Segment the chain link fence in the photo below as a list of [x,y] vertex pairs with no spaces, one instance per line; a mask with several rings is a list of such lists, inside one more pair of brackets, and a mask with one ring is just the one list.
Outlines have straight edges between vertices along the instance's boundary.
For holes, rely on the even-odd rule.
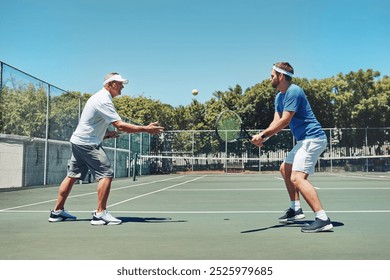
[[[277,171],[285,158],[296,142],[290,131],[286,128],[265,142],[265,146],[261,148],[256,147],[248,141],[239,141],[232,143],[225,143],[217,140],[213,131],[167,131],[162,136],[162,151],[157,155],[141,155],[142,163],[154,166],[150,173],[165,173],[185,171],[223,171],[227,172],[260,171]],[[328,172],[390,172],[390,128],[325,128],[328,140],[328,146],[319,159],[317,165],[317,171]],[[247,130],[252,135],[260,132],[253,130]]]
[[[41,185],[59,184],[66,175],[68,163],[71,156],[69,140],[78,123],[82,109],[88,97],[78,93],[65,91],[0,61],[0,188]],[[104,145],[114,167],[115,177],[132,177],[132,160],[137,153],[150,153],[151,136],[145,133],[139,134],[124,134],[119,138],[104,141]],[[94,180],[89,176],[87,180]]]

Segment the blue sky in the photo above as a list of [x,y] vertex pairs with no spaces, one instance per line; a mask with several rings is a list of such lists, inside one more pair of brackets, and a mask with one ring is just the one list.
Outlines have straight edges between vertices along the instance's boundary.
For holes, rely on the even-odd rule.
[[130,80],[122,94],[133,96],[142,95],[174,106],[190,104],[193,98],[191,92],[194,87],[199,90],[198,100],[204,102],[210,99],[216,90],[225,90],[238,84],[244,89],[268,78],[273,63],[286,60],[292,64],[298,77],[321,79],[343,73],[371,68],[378,71],[383,75],[390,75],[390,0],[329,0],[325,1],[311,0],[280,0],[276,1],[250,0],[123,0],[116,1],[90,0],[7,0],[0,3],[0,60],[65,90],[93,93],[102,88],[102,79],[109,72],[116,71]]

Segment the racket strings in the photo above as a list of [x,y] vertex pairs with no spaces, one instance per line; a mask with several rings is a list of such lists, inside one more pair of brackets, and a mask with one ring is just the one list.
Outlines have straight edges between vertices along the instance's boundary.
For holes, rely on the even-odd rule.
[[221,114],[217,121],[216,130],[217,133],[220,138],[225,141],[229,142],[234,141],[240,138],[241,136],[241,130],[242,122],[239,116],[233,112],[226,111]]
[[217,136],[223,141],[228,142],[234,142],[240,139],[251,139],[252,137],[246,131],[244,127],[241,119],[239,115],[232,111],[223,111],[217,120],[216,127]]

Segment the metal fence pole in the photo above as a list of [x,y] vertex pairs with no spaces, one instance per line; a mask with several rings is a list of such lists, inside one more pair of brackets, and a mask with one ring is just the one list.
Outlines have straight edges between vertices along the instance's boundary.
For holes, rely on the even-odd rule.
[[133,173],[133,181],[137,180],[136,179],[137,167],[138,158],[138,154],[136,153],[134,154],[134,158]]
[[[226,140],[225,143],[225,170],[226,174],[228,170],[227,166],[227,164],[228,158],[227,160],[228,150],[228,145]],[[227,141],[227,131],[225,131],[225,138]]]
[[129,132],[128,137],[128,142],[129,140],[128,149],[128,177],[132,176],[131,175],[131,160],[132,162],[131,157],[131,135]]
[[192,171],[194,171],[194,158],[193,160],[194,154],[195,138],[195,132],[196,131],[192,130],[192,156],[191,163]]
[[[3,86],[3,62],[0,61],[0,108],[2,108],[2,96],[3,94],[2,90]],[[3,130],[3,110],[0,110],[0,134]]]
[[[140,136],[140,151],[139,155],[142,155],[143,153],[142,149],[143,145],[143,134],[141,131]],[[139,174],[140,175],[142,175],[142,165],[140,161]]]
[[82,110],[82,96],[80,93],[79,101],[78,116],[78,124],[80,121]]
[[50,98],[51,88],[49,83],[48,85],[47,99],[46,113],[46,119],[45,138],[44,158],[44,182],[44,183],[42,184],[47,185],[48,157],[48,149],[49,129],[49,123],[50,103]]
[[329,135],[330,152],[330,171],[333,172],[333,163],[332,159],[333,155],[333,147],[332,142],[333,140],[332,135],[333,131],[331,128],[329,131],[330,133],[329,132],[330,137]]
[[2,90],[3,80],[3,62],[0,61],[0,90]]
[[[258,158],[259,158],[258,162],[259,168],[258,166],[258,171],[261,172],[262,170],[261,155],[261,147],[258,147]],[[257,132],[260,133],[261,133],[261,131]]]
[[117,139],[119,138],[114,138],[114,178],[117,178]]
[[[368,156],[369,152],[368,154],[368,141],[367,128],[365,128],[365,156]],[[369,160],[370,159],[366,158],[366,172],[369,172]]]

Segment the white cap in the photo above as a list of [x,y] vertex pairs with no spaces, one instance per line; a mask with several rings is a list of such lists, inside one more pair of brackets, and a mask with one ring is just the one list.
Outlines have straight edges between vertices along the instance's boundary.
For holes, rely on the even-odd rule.
[[118,74],[116,74],[114,75],[109,78],[105,80],[104,79],[103,85],[105,85],[110,82],[112,81],[116,81],[121,82],[124,84],[127,84],[129,80],[122,78],[122,76]]

